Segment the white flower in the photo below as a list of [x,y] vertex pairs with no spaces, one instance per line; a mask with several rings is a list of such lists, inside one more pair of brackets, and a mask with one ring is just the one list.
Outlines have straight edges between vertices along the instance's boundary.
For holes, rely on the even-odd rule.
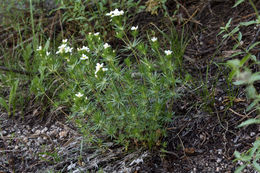
[[89,52],[90,50],[88,47],[84,46],[80,49],[82,50],[86,50],[85,51]]
[[103,68],[104,64],[102,63],[103,64],[97,63],[96,66],[95,77],[97,77],[97,73],[101,70],[103,71],[107,71],[109,69],[107,68]]
[[101,33],[98,32],[93,34],[95,35],[96,36],[97,36]]
[[59,49],[56,53],[56,54],[63,53],[65,52],[66,44],[63,44],[59,46],[58,49]]
[[66,47],[65,48],[65,53],[72,53],[72,49],[74,48]]
[[106,16],[111,16],[112,14],[112,10],[110,13],[106,13]]
[[83,96],[83,94],[79,92],[76,94],[74,95],[79,98]]
[[151,40],[153,42],[157,41],[157,37],[152,37]]
[[37,50],[37,51],[41,51],[42,50],[42,46],[39,46]]
[[132,31],[136,31],[138,28],[138,26],[132,26],[131,29]]
[[78,51],[83,51],[90,52],[90,49],[88,47],[84,46],[81,48],[77,48]]
[[83,60],[87,60],[88,58],[89,57],[84,54],[83,53],[80,59]]
[[106,49],[110,47],[111,46],[107,43],[104,44],[104,49]]
[[95,73],[96,75],[98,71],[103,67],[103,62],[102,64],[98,63],[96,65],[96,69]]
[[61,49],[64,50],[65,49],[67,45],[65,44],[63,44],[58,47],[61,51]]
[[65,40],[62,40],[62,44],[58,47],[59,50],[55,53],[57,54],[64,53],[68,53],[68,52],[72,53],[72,49],[74,48],[69,48],[71,47],[67,46],[66,42],[67,44],[67,39],[63,39]]
[[85,99],[88,100],[88,97],[86,95]]
[[111,17],[123,15],[124,13],[124,11],[123,10],[119,11],[120,10],[116,9],[115,8],[114,13]]
[[111,16],[112,17],[119,16],[124,14],[124,11],[123,10],[119,11],[118,9],[113,10],[115,11],[111,11],[111,12],[106,14],[106,16]]
[[46,55],[49,56],[50,54],[50,52],[46,52]]
[[167,56],[172,54],[172,51],[170,50],[166,50],[164,51]]

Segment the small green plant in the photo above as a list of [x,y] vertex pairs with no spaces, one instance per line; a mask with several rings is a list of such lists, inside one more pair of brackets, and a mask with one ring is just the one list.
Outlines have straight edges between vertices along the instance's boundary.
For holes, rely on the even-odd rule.
[[[59,109],[73,122],[77,125],[82,134],[91,142],[103,147],[102,140],[110,139],[116,143],[124,145],[126,149],[132,144],[151,148],[155,146],[165,146],[161,139],[166,136],[166,127],[174,115],[172,108],[179,96],[178,89],[179,85],[183,85],[182,78],[183,73],[182,64],[182,58],[187,44],[183,32],[180,37],[173,26],[166,35],[156,24],[152,24],[156,31],[149,31],[145,34],[140,35],[140,28],[131,24],[134,15],[145,10],[145,6],[140,5],[142,1],[125,0],[120,3],[107,0],[97,1],[86,0],[82,1],[59,0],[60,6],[49,13],[64,9],[61,22],[68,24],[67,30],[78,28],[80,36],[84,38],[80,45],[74,46],[76,36],[69,39],[61,39],[70,34],[62,32],[56,36],[56,41],[63,40],[55,53],[51,48],[57,44],[50,39],[45,39],[44,35],[39,30],[43,20],[38,20],[39,16],[35,14],[34,1],[30,0],[25,4],[30,8],[21,16],[26,15],[29,20],[19,23],[16,27],[19,38],[19,43],[14,60],[15,64],[8,60],[7,65],[18,67],[27,72],[23,77],[11,74],[0,76],[11,81],[17,78],[30,89],[24,94],[26,99],[35,98],[35,101],[43,106],[52,104],[52,109]],[[10,98],[7,103],[4,98],[0,98],[1,105],[9,112],[15,109],[16,92],[18,83],[11,84]],[[23,31],[29,25],[32,42],[28,44]],[[164,0],[159,3],[157,8],[166,8]],[[44,46],[37,46],[39,41],[48,40]],[[5,82],[9,87],[11,82]]]
[[62,160],[61,159],[57,152],[55,151],[51,152],[45,151],[46,152],[41,152],[37,154],[40,156],[40,159],[46,161],[50,163],[58,163]]
[[[146,146],[150,148],[156,145],[160,146],[162,138],[166,136],[166,131],[167,123],[171,121],[174,114],[172,107],[179,95],[177,88],[182,82],[176,69],[180,69],[181,59],[185,49],[186,43],[182,38],[182,46],[177,45],[179,37],[175,31],[169,36],[165,37],[166,49],[161,49],[161,44],[154,33],[147,35],[146,42],[139,35],[138,26],[128,26],[124,21],[126,22],[125,11],[116,9],[105,14],[106,18],[111,21],[116,39],[121,40],[124,44],[121,48],[113,47],[105,41],[103,33],[97,32],[86,34],[85,45],[76,49],[72,47],[70,42],[66,39],[63,40],[56,53],[48,52],[46,46],[37,48],[37,58],[41,60],[38,70],[40,75],[34,76],[31,85],[31,91],[37,96],[47,96],[55,106],[62,106],[66,105],[71,107],[72,114],[69,118],[75,121],[81,132],[91,141],[101,145],[101,140],[100,135],[113,139],[116,143],[125,145],[126,150],[130,144]],[[47,94],[52,92],[52,97]]]
[[[260,42],[259,41],[253,42],[246,48],[243,47],[242,37],[242,33],[240,31],[240,27],[247,27],[250,25],[256,25],[256,27],[259,27],[260,21],[260,17],[256,8],[252,0],[248,0],[254,9],[256,13],[256,19],[248,22],[243,22],[232,30],[229,31],[232,19],[229,20],[225,27],[220,28],[223,30],[219,33],[227,33],[223,35],[224,39],[232,38],[236,43],[233,48],[234,51],[238,48],[242,49],[236,53],[232,55],[232,57],[240,55],[244,56],[241,60],[237,59],[230,60],[226,63],[231,69],[229,76],[229,81],[235,78],[235,82],[232,83],[235,85],[246,85],[246,93],[249,100],[252,100],[252,103],[248,106],[247,111],[251,111],[254,107],[258,112],[260,109],[260,104],[259,106],[260,99],[260,95],[254,85],[254,84],[260,80],[260,72],[253,72],[246,64],[250,62],[254,62],[252,63],[258,65],[260,64],[259,60],[257,60],[255,55],[251,53],[251,50],[255,48]],[[239,166],[236,171],[238,173],[242,171],[247,165],[251,165],[258,171],[260,171],[259,158],[260,160],[260,139],[258,138],[254,143],[252,148],[245,153],[241,154],[237,151],[234,153],[236,157],[236,161],[242,161],[243,165]],[[260,124],[260,118],[259,116],[255,118],[247,120],[239,125],[238,127],[241,127],[253,124]],[[238,0],[234,6],[235,7],[245,0]]]
[[[234,154],[236,158],[235,161],[241,161],[241,162],[245,164],[243,164],[236,169],[235,173],[239,173],[248,165],[252,165],[255,170],[260,171],[260,166],[258,162],[260,159],[260,139],[258,139],[253,143],[253,147],[248,150],[247,152],[243,153],[242,154],[237,151],[236,150]],[[260,122],[260,121],[258,121],[258,125]],[[242,127],[241,125],[240,127]]]
[[17,80],[11,84],[11,88],[10,90],[8,102],[6,102],[6,100],[4,98],[0,97],[0,105],[5,108],[8,113],[9,117],[10,116],[12,115],[12,111],[14,116],[16,108],[16,98],[17,90],[19,82],[19,80]]
[[[28,94],[28,81],[31,81],[31,78],[34,72],[37,72],[39,66],[37,61],[33,56],[33,51],[38,44],[38,36],[43,37],[45,36],[42,34],[41,25],[42,20],[38,20],[38,16],[42,15],[42,9],[38,6],[40,6],[40,0],[32,0],[28,1],[24,0],[18,1],[12,0],[8,1],[4,0],[0,3],[1,23],[1,27],[5,27],[4,31],[7,33],[2,35],[4,40],[1,46],[1,52],[2,52],[0,65],[6,72],[0,74],[1,80],[1,93],[9,93],[9,99],[3,96],[7,94],[1,94],[0,102],[3,108],[8,112],[9,116],[15,112],[17,106],[19,106],[19,110],[23,111],[24,106],[26,106],[31,98]],[[14,45],[13,46],[12,52],[10,48],[10,45]],[[18,84],[19,82],[19,90],[17,94]],[[33,19],[36,18],[34,15],[36,14],[37,20]],[[27,43],[31,41],[31,39],[33,43]],[[13,13],[14,10],[17,13]],[[10,91],[7,90],[10,88]]]

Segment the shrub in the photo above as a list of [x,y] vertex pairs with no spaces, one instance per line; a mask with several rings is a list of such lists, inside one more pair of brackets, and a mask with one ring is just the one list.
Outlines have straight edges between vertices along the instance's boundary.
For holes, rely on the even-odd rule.
[[[138,26],[127,26],[124,22],[126,19],[124,11],[116,9],[106,14],[107,20],[110,20],[115,32],[115,37],[125,43],[124,48],[113,49],[112,46],[105,42],[103,33],[96,32],[85,34],[86,38],[85,46],[76,49],[72,47],[67,39],[64,39],[56,52],[48,52],[48,42],[44,47],[40,46],[37,50],[39,62],[38,70],[40,74],[33,78],[31,85],[31,91],[40,98],[40,96],[48,97],[55,106],[70,106],[72,114],[68,117],[76,123],[80,130],[87,138],[91,142],[95,142],[99,143],[102,139],[109,137],[119,144],[123,144],[127,148],[132,143],[149,147],[161,144],[161,140],[166,134],[167,123],[171,121],[174,114],[172,107],[179,95],[176,90],[178,85],[182,83],[176,69],[180,69],[181,58],[185,49],[186,43],[183,38],[181,41],[175,31],[167,37],[165,42],[168,46],[165,50],[161,48],[161,44],[154,34],[148,35],[146,41],[138,36],[139,31]],[[54,97],[50,97],[47,93],[51,93]],[[162,36],[166,36],[161,30]],[[128,53],[122,57],[123,53]]]

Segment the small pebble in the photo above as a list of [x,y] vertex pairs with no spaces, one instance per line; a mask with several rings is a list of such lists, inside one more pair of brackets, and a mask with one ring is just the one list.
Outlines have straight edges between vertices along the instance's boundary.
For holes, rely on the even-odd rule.
[[41,138],[43,137],[38,137],[37,140],[39,144],[41,144],[45,141]]
[[37,135],[38,135],[42,132],[40,130],[36,130],[35,133]]
[[24,137],[23,140],[26,144],[28,142],[28,138],[26,137]]
[[49,129],[46,127],[40,132],[44,133]]
[[240,165],[243,165],[243,162],[239,160],[237,163]]
[[222,149],[219,149],[217,150],[219,155],[223,154],[222,153]]
[[223,160],[221,158],[217,158],[217,163],[219,163]]
[[7,135],[7,131],[3,130],[2,133],[3,136]]
[[251,138],[253,135],[254,137],[256,133],[255,132],[251,132],[250,134]]
[[61,131],[59,134],[60,138],[63,138],[67,136],[68,131]]

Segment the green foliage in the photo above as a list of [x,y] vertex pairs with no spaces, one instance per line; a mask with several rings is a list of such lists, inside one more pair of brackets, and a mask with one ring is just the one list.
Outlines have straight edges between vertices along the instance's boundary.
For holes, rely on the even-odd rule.
[[16,107],[16,98],[17,90],[19,82],[19,80],[14,81],[16,82],[12,82],[8,101],[8,104],[4,98],[0,97],[0,105],[5,108],[8,113],[9,117],[10,116],[12,115],[12,111],[13,109],[13,114],[15,113]]
[[[182,83],[182,59],[187,43],[183,33],[179,36],[172,25],[168,33],[154,25],[162,40],[157,40],[155,31],[147,31],[147,37],[139,34],[138,26],[133,26],[128,22],[133,16],[145,10],[145,6],[140,5],[142,1],[124,0],[120,2],[107,0],[97,1],[87,0],[83,1],[59,0],[60,6],[51,12],[63,10],[62,22],[76,28],[84,41],[78,47],[73,49],[74,37],[68,40],[64,39],[56,52],[52,50],[53,43],[48,39],[44,46],[40,44],[36,46],[40,40],[44,40],[44,36],[38,28],[42,23],[36,24],[35,5],[38,1],[29,0],[25,5],[30,8],[25,10],[20,19],[26,18],[30,19],[17,24],[16,29],[19,33],[20,41],[17,52],[17,59],[14,60],[15,64],[8,60],[8,64],[21,68],[31,75],[26,76],[10,73],[4,74],[0,77],[7,79],[4,84],[11,87],[8,101],[1,97],[0,102],[9,115],[16,110],[17,92],[18,83],[27,82],[29,90],[24,93],[26,99],[33,97],[42,105],[47,101],[52,104],[52,108],[63,107],[70,109],[69,119],[76,124],[80,131],[89,141],[101,146],[103,139],[111,139],[116,143],[124,145],[126,149],[132,144],[151,148],[155,146],[162,146],[162,138],[166,136],[166,127],[174,115],[172,108],[179,96],[177,89]],[[24,43],[25,33],[21,31],[26,27],[30,28],[30,32],[33,36],[32,43]],[[167,12],[164,0],[155,5],[156,10],[163,8]],[[108,42],[121,42],[117,45],[109,45]],[[57,43],[63,37],[58,34]],[[44,153],[56,158],[51,153]],[[15,3],[9,7],[15,7]],[[22,59],[17,62],[18,57]],[[191,77],[186,75],[187,79]]]
[[55,151],[51,152],[45,151],[46,152],[41,152],[37,154],[40,156],[40,159],[51,163],[58,163],[62,160],[61,159],[57,152]]
[[[145,6],[141,5],[140,6],[141,0],[136,1],[132,0],[123,0],[118,3],[118,1],[104,0],[99,1],[87,0],[80,0],[76,1],[72,0],[59,0],[60,6],[57,10],[61,9],[65,10],[61,21],[71,24],[77,28],[74,29],[78,30],[80,35],[85,36],[90,32],[100,32],[103,34],[104,38],[109,39],[112,28],[113,27],[107,19],[106,21],[106,13],[112,9],[116,9],[116,8],[124,10],[128,17],[131,17],[145,10]],[[126,24],[126,19],[125,17],[123,23]]]
[[[257,46],[260,42],[253,43],[246,48],[243,47],[242,40],[242,34],[240,31],[240,26],[246,27],[250,25],[259,25],[260,23],[258,12],[256,10],[257,19],[247,22],[240,23],[237,27],[230,31],[229,29],[231,25],[231,18],[228,22],[225,27],[222,27],[220,34],[225,33],[222,38],[226,39],[231,38],[237,42],[232,49],[235,50],[239,47],[243,50],[231,56],[245,55],[241,60],[237,59],[230,60],[226,63],[231,69],[229,76],[229,81],[235,78],[234,85],[246,85],[246,91],[248,99],[253,100],[252,103],[248,106],[247,111],[249,111],[254,108],[259,111],[260,107],[259,103],[260,101],[260,93],[255,89],[254,83],[260,80],[260,72],[252,72],[249,66],[248,68],[245,64],[249,62],[249,60],[255,64],[260,64],[259,60],[257,60],[255,55],[251,54],[250,51]],[[236,157],[236,161],[239,160],[243,162],[244,164],[238,167],[236,171],[237,173],[241,172],[247,165],[251,165],[258,171],[260,171],[260,166],[257,162],[259,161],[260,157],[260,139],[258,138],[254,143],[252,148],[245,153],[241,154],[237,151],[234,153]],[[260,124],[260,117],[254,119],[250,119],[242,123],[237,127],[241,127],[253,124]],[[238,0],[234,6],[235,7],[245,1],[243,0]],[[251,0],[248,1],[256,11],[255,6]]]
[[[166,129],[167,123],[171,121],[174,114],[172,107],[179,95],[176,90],[178,85],[182,83],[179,74],[175,69],[180,69],[181,59],[187,44],[184,38],[179,39],[177,34],[173,29],[170,37],[160,31],[165,39],[166,50],[162,49],[161,44],[154,35],[146,37],[147,43],[138,34],[138,27],[127,26],[124,22],[127,18],[123,10],[115,10],[112,12],[104,11],[104,19],[111,20],[110,24],[115,32],[115,37],[123,42],[126,45],[113,49],[105,40],[105,35],[101,32],[92,33],[86,31],[86,46],[76,49],[72,47],[68,40],[63,40],[56,53],[57,54],[49,53],[46,47],[39,47],[35,58],[41,60],[38,67],[38,75],[34,76],[31,85],[31,92],[39,98],[47,96],[55,106],[62,106],[67,105],[71,107],[71,114],[70,119],[74,120],[80,130],[90,141],[100,145],[104,137],[109,137],[119,144],[123,144],[127,149],[130,144],[142,145],[150,148],[156,145],[160,145],[162,138],[166,136]],[[121,57],[123,51],[128,53],[126,57]],[[99,138],[97,134],[101,134],[103,138]],[[50,97],[48,93],[53,93]]]
[[246,163],[237,168],[238,169],[234,172],[238,173],[242,171],[246,166],[251,164],[255,169],[255,170],[260,171],[260,167],[259,163],[257,163],[260,158],[260,138],[253,143],[253,147],[249,149],[246,153],[241,154],[238,152],[236,150],[234,154],[236,158],[236,161],[239,160]]

